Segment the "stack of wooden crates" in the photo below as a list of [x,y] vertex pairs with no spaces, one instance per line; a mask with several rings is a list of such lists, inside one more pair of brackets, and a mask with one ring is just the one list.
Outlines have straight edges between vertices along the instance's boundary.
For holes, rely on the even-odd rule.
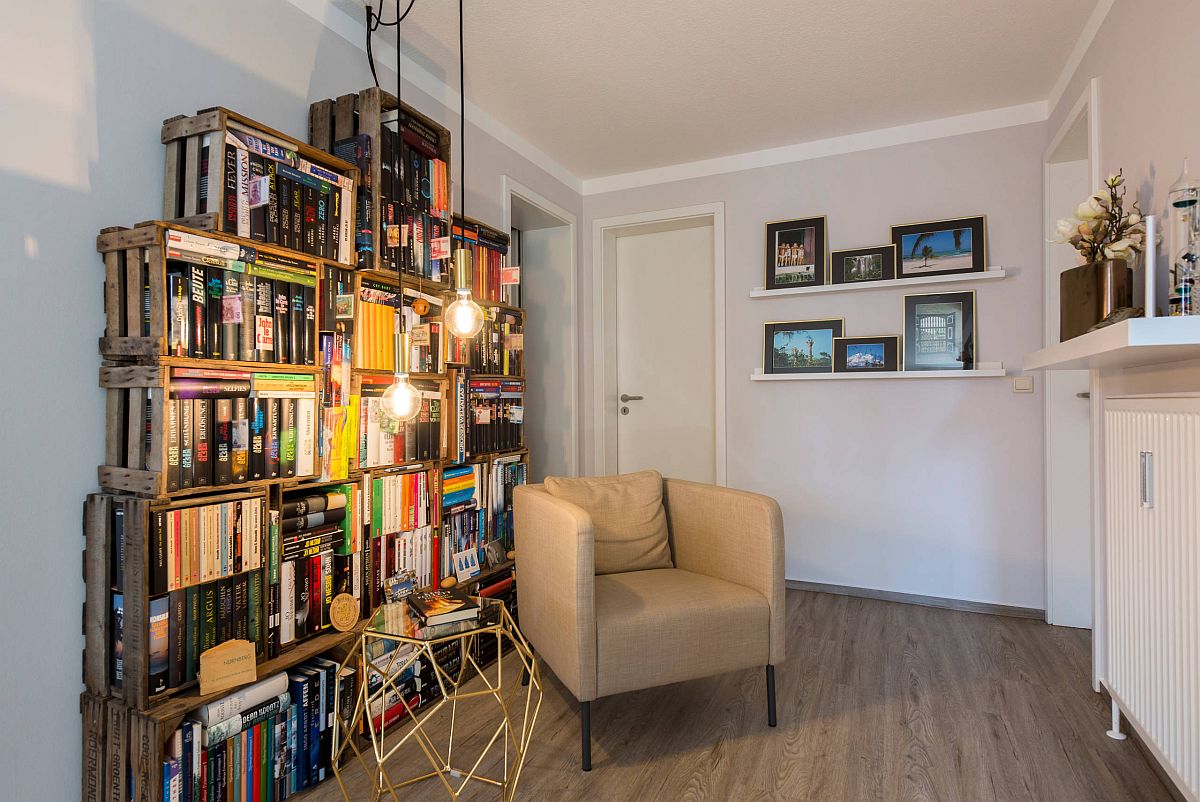
[[[173,370],[264,370],[262,362],[178,356],[168,340],[170,305],[166,265],[172,231],[193,234],[229,247],[266,253],[318,287],[326,267],[354,270],[356,295],[364,279],[449,299],[453,283],[395,273],[374,259],[360,260],[353,248],[331,260],[221,231],[227,176],[217,148],[231,128],[255,134],[332,173],[354,181],[367,180],[378,211],[379,176],[359,176],[356,166],[330,155],[335,141],[366,133],[377,148],[384,117],[398,107],[393,96],[374,88],[311,105],[310,145],[223,108],[210,109],[163,122],[162,140],[166,148],[163,201],[164,219],[101,231],[96,243],[104,264],[105,331],[100,340],[100,384],[106,391],[105,464],[97,469],[101,492],[88,496],[84,509],[85,650],[83,664],[83,800],[162,802],[162,762],[169,737],[188,713],[220,694],[200,695],[196,681],[150,695],[150,570],[152,517],[160,512],[230,501],[259,505],[258,530],[250,534],[264,551],[268,547],[267,511],[281,509],[283,492],[322,488],[319,459],[311,475],[248,480],[234,485],[176,488],[168,483],[167,407]],[[259,655],[258,677],[288,669],[316,655],[346,650],[357,633],[332,631],[303,640],[275,656]],[[345,482],[369,481],[371,475],[427,470],[434,490],[457,447],[448,414],[441,433],[443,459],[419,465],[398,463],[364,471],[353,460]],[[123,600],[121,679],[115,676],[113,593],[119,585]],[[405,110],[441,137],[441,155],[447,164],[444,190],[449,194],[450,131],[406,106]],[[466,586],[468,591],[512,577],[512,560],[492,565]],[[271,369],[321,380],[323,367],[318,357],[314,364],[274,364]],[[360,220],[353,227],[356,232],[368,231],[377,256],[385,233],[376,213],[366,227]],[[441,388],[442,404],[451,403],[446,372],[421,376]],[[307,320],[307,335],[317,339],[322,320]],[[489,464],[496,454],[469,454],[468,461]],[[505,454],[527,462],[528,452],[521,447]],[[436,534],[441,508],[431,510]],[[355,385],[370,371],[355,370]],[[505,232],[490,233],[507,241]]]

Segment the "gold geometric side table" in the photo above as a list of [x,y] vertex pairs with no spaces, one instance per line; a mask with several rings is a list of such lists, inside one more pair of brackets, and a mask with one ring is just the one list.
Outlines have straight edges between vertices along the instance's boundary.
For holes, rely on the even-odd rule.
[[[347,723],[336,707],[332,768],[345,799],[350,799],[339,765],[347,749],[372,780],[371,802],[377,802],[385,793],[398,802],[397,789],[428,780],[438,780],[455,801],[472,781],[498,787],[503,801],[513,800],[542,700],[542,686],[538,661],[501,600],[475,598],[480,607],[478,619],[434,626],[422,626],[403,601],[381,605],[360,634],[358,648],[343,661],[342,669],[357,659],[360,668],[355,708]],[[463,758],[462,749],[455,750],[455,728],[461,702],[490,696],[495,702],[496,726],[478,756]],[[424,753],[433,770],[416,776],[393,780],[387,764],[398,752],[414,743]],[[422,665],[431,666],[441,698],[420,708],[400,686],[413,675],[419,675]],[[482,639],[495,639],[496,660],[484,669],[475,658],[475,647]],[[503,748],[503,770],[500,776],[485,776],[480,770],[486,756]],[[446,670],[434,655],[456,641],[460,658],[456,669]],[[449,705],[449,731],[440,737],[432,728],[433,716]],[[510,644],[521,664],[521,671],[504,671],[504,644]],[[405,714],[389,726],[387,710],[398,701]],[[360,749],[356,735],[361,724],[369,738],[371,750]],[[405,734],[388,746],[386,736],[407,727]],[[472,678],[479,678],[472,691],[464,688]],[[481,713],[472,711],[473,723]]]

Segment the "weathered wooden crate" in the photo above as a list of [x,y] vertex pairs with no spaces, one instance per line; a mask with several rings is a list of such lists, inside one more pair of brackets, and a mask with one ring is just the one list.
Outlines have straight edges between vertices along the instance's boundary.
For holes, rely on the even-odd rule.
[[[384,115],[396,112],[399,104],[394,95],[377,87],[371,87],[358,92],[315,102],[310,105],[309,138],[312,146],[332,154],[336,142],[362,134],[370,136],[371,157],[369,175],[362,175],[362,187],[368,194],[369,222],[359,224],[364,229],[369,228],[371,251],[358,263],[361,269],[390,270],[384,255],[386,233],[381,214],[383,210],[382,195],[383,173],[379,156],[382,152],[381,133]],[[450,130],[404,103],[403,112],[412,127],[418,126],[437,137],[437,157],[447,164],[444,186],[447,198],[451,190],[450,179],[452,143]],[[446,270],[440,283],[444,287],[451,285],[450,270]]]
[[[83,620],[85,642],[83,674],[86,691],[96,696],[114,696],[139,711],[167,701],[188,688],[176,688],[151,698],[149,694],[150,660],[149,639],[151,516],[159,512],[231,501],[259,501],[263,506],[259,518],[262,523],[258,535],[264,559],[264,571],[266,562],[267,494],[263,488],[255,491],[219,494],[181,502],[157,502],[121,494],[98,493],[89,495],[84,505],[84,575],[86,586]],[[115,554],[120,548],[124,556],[123,577],[122,676],[120,681],[114,676],[112,602],[114,587],[117,583]]]
[[[105,464],[98,468],[98,485],[107,490],[130,493],[147,498],[161,499],[249,488],[305,479],[317,473],[270,479],[253,480],[230,485],[210,485],[174,490],[168,489],[168,404],[172,371],[176,368],[195,368],[277,373],[320,374],[320,367],[255,363],[165,358],[155,365],[104,364],[99,371],[100,386],[106,390],[107,399]],[[315,426],[312,433],[315,454],[317,433]],[[320,461],[314,458],[315,472],[320,472]]]
[[336,257],[335,261],[352,266],[357,262],[354,246],[354,200],[358,174],[357,167],[324,151],[223,107],[202,110],[191,116],[175,116],[164,121],[160,138],[166,147],[163,198],[164,218],[188,218],[195,223],[198,216],[204,219],[197,227],[212,230],[227,230],[223,224],[229,189],[224,147],[227,134],[245,134],[282,151],[295,167],[302,162],[314,165],[330,174],[332,179],[348,179],[342,195],[350,204],[343,204],[350,223],[348,245]]
[[[216,232],[203,231],[166,221],[145,221],[132,228],[114,227],[104,229],[97,237],[97,250],[102,255],[105,271],[104,295],[105,331],[99,342],[99,350],[104,359],[154,361],[172,355],[168,338],[171,299],[167,279],[168,262],[177,261],[226,269],[244,275],[253,275],[313,286],[316,294],[319,266],[328,261],[282,249],[248,242]],[[227,256],[200,258],[192,248],[218,249]],[[305,323],[315,343],[316,324],[314,320]],[[260,362],[260,365],[290,365],[286,362]],[[224,357],[216,365],[234,360]],[[190,244],[181,246],[186,239]]]

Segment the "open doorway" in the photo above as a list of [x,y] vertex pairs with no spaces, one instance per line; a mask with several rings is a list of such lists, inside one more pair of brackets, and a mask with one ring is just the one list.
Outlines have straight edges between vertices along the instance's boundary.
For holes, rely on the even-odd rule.
[[[1091,427],[1090,378],[1087,370],[1045,372],[1045,463],[1046,615],[1048,623],[1081,628],[1093,627],[1092,468],[1085,456],[1091,452]],[[1072,109],[1046,151],[1044,159],[1044,299],[1044,345],[1060,343],[1060,273],[1077,265],[1077,252],[1068,244],[1055,242],[1057,220],[1072,216],[1079,203],[1100,187],[1098,143],[1097,86],[1094,78]]]
[[547,476],[577,476],[579,472],[578,388],[577,369],[577,322],[575,277],[576,247],[576,217],[545,198],[505,176],[504,193],[511,244],[510,263],[521,266],[520,303],[527,315],[523,335],[526,390],[524,423],[526,446],[530,449],[529,482],[540,482]]

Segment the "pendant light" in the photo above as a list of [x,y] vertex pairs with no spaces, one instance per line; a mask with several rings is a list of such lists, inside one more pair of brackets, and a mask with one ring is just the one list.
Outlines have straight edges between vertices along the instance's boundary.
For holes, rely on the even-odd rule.
[[[465,237],[453,253],[454,275],[457,298],[444,311],[444,321],[450,333],[461,339],[470,339],[481,331],[484,321],[484,311],[471,296],[472,254],[465,246]],[[459,213],[465,225],[465,181],[466,177],[465,152],[465,60],[464,35],[463,0],[459,0],[460,94],[460,196]]]
[[[381,410],[387,416],[397,421],[406,422],[413,420],[418,416],[421,404],[420,392],[410,382],[407,367],[410,350],[409,339],[402,308],[394,308],[393,330],[394,336],[394,382],[386,389],[381,398]],[[398,83],[397,88],[397,111],[398,125],[402,137],[403,121],[401,95],[402,91],[400,22],[404,18],[399,15],[399,4],[397,4],[397,56],[396,67]],[[400,217],[402,225],[406,219],[403,193],[401,196]]]

